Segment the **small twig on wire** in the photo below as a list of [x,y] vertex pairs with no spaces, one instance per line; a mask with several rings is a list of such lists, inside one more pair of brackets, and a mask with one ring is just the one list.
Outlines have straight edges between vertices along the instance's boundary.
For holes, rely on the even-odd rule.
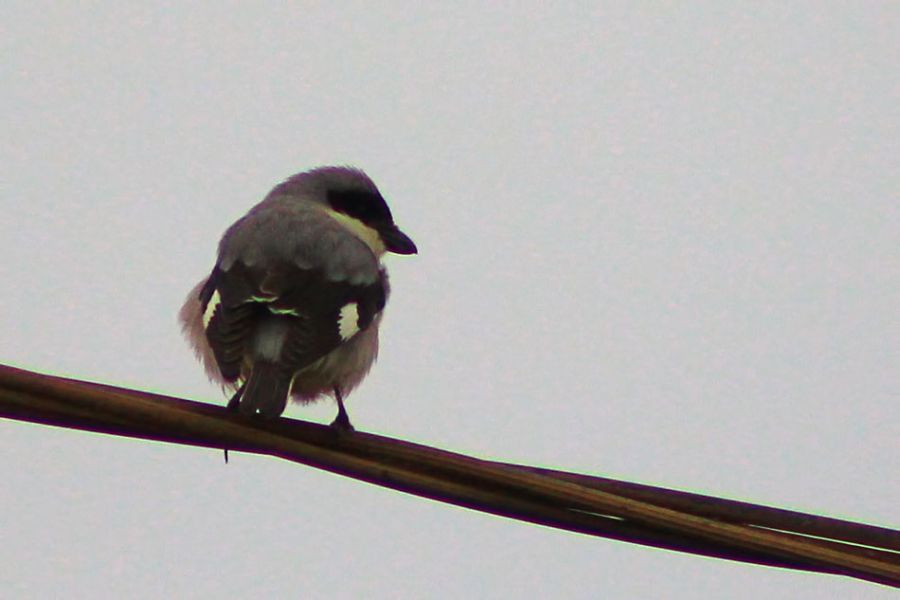
[[888,585],[900,586],[900,531],[700,495],[579,474],[491,462],[410,443],[365,433],[338,434],[329,427],[288,419],[265,422],[247,419],[214,406],[138,391],[42,375],[0,365],[0,417],[160,441],[272,455],[402,491],[479,510],[544,525],[661,548],[766,565],[850,576]]

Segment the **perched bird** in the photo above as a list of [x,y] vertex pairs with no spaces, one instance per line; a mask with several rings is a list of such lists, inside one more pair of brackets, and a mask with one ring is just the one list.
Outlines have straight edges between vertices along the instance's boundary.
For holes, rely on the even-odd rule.
[[380,261],[384,253],[417,254],[416,244],[396,226],[386,202],[371,179],[360,170],[347,167],[322,167],[292,176],[278,186],[225,232],[218,249],[218,257],[211,274],[191,291],[179,315],[183,330],[212,379],[235,391],[228,407],[247,415],[275,418],[283,413],[288,397],[305,404],[324,396],[333,396],[339,408],[334,427],[352,429],[343,399],[365,377],[377,355],[379,322],[389,294],[388,276]]

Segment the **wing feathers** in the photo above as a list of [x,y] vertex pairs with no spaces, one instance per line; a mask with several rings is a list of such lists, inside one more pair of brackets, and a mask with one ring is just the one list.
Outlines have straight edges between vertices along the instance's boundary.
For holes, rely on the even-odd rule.
[[[283,367],[296,372],[331,352],[348,338],[347,333],[365,330],[386,303],[386,280],[383,274],[373,284],[361,285],[330,281],[321,272],[282,262],[266,270],[236,262],[227,271],[216,269],[201,292],[201,301],[213,299],[216,291],[221,302],[214,308],[206,330],[206,335],[223,376],[228,381],[237,381],[246,367],[257,359],[273,360]],[[267,328],[263,325],[273,320],[284,322],[287,333],[279,355],[256,356],[262,347],[273,348],[271,344],[263,346],[258,338]],[[354,306],[355,324],[347,321],[347,305]]]

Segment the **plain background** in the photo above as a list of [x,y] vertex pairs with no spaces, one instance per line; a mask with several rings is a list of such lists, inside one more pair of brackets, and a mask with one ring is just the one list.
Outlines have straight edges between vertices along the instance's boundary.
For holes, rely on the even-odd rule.
[[[219,235],[275,184],[294,172],[324,164],[357,164],[374,177],[421,254],[388,259],[394,290],[384,323],[381,361],[347,405],[358,428],[485,457],[583,471],[886,525],[898,526],[900,229],[898,81],[900,10],[895,2],[611,3],[142,3],[12,2],[0,8],[0,280],[0,362],[223,404],[180,336],[175,316],[187,292],[210,269]],[[237,454],[224,466],[220,452],[121,439],[5,421],[0,424],[0,593],[4,597],[354,598],[889,598],[892,591],[867,583],[710,560],[575,535],[449,507],[272,459]],[[290,409],[293,418],[331,421],[333,405]]]

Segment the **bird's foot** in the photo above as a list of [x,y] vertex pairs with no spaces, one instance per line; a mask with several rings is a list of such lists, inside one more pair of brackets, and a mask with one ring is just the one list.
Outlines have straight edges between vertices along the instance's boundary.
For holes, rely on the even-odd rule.
[[341,411],[330,425],[330,427],[339,433],[347,433],[355,431],[355,429],[351,423],[347,414],[345,411]]

